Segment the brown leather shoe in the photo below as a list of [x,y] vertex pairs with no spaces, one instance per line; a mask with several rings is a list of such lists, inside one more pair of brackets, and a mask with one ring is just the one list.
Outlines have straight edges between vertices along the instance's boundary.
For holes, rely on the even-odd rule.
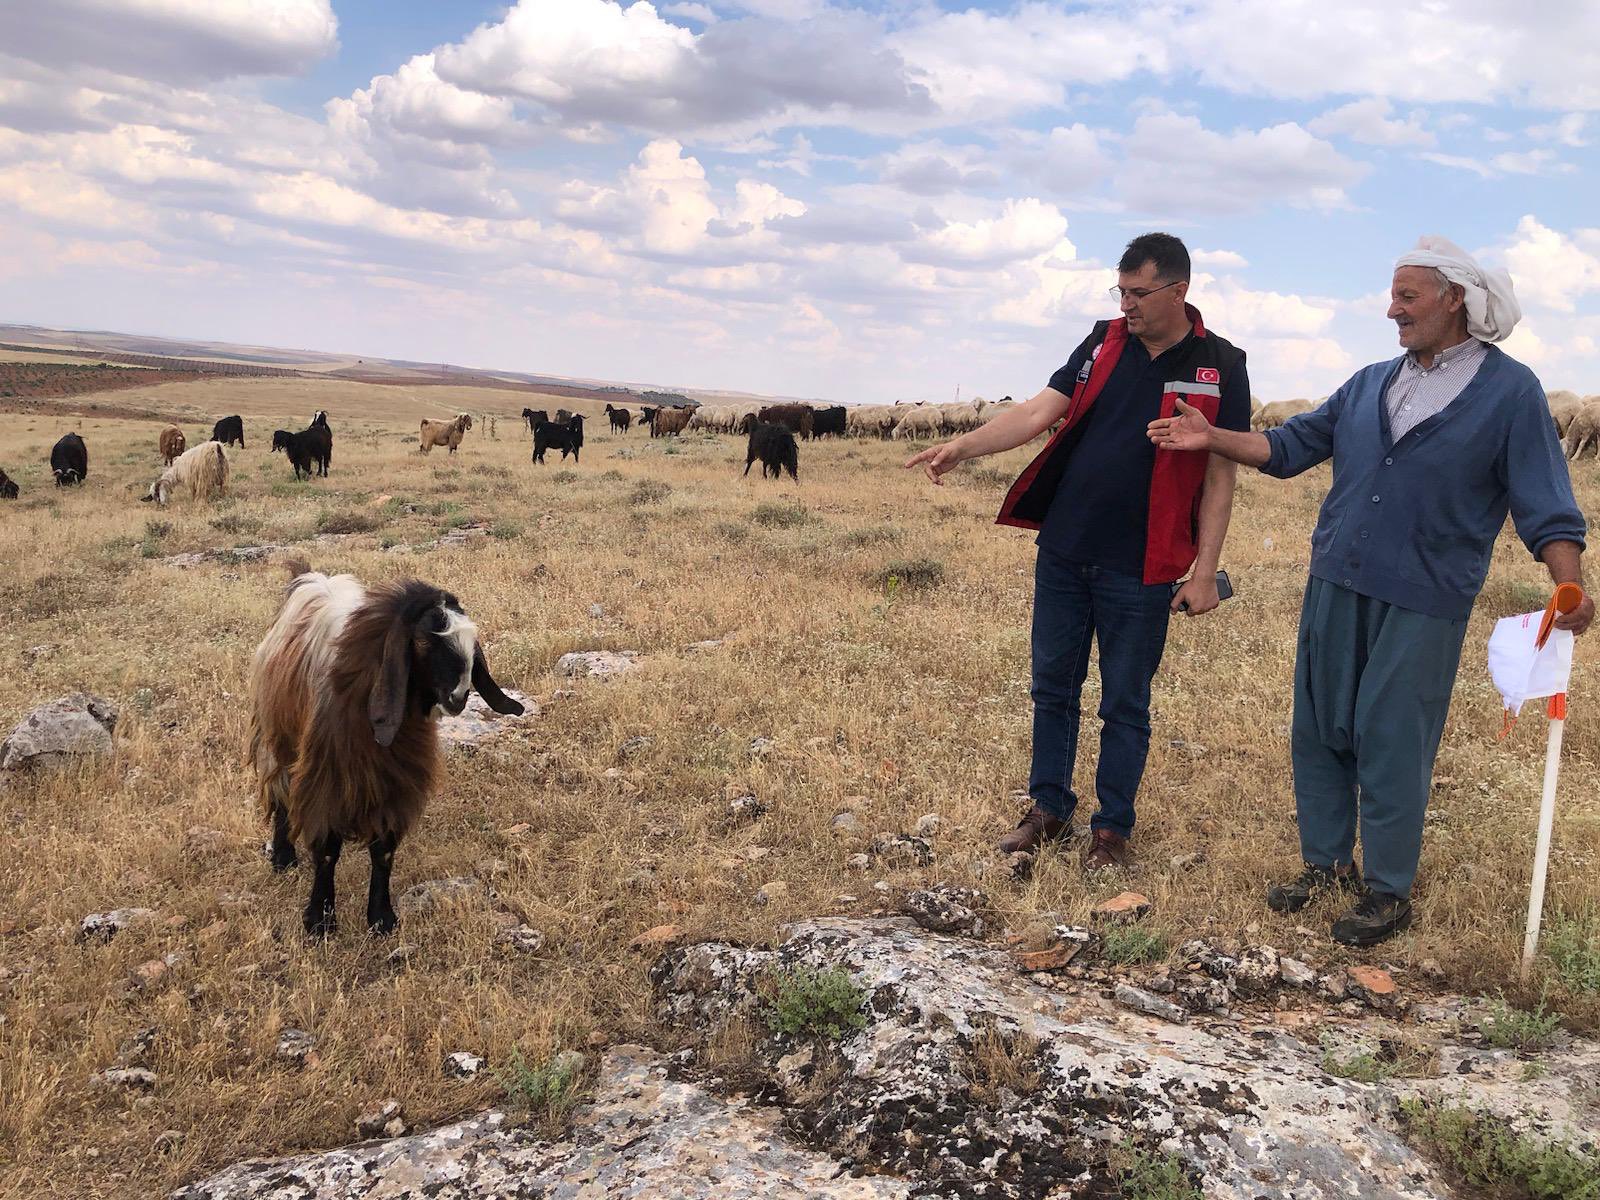
[[998,841],[997,847],[1002,854],[1036,850],[1046,842],[1061,841],[1070,837],[1071,829],[1070,822],[1059,820],[1036,803],[1023,817],[1015,829]]
[[1115,868],[1126,868],[1129,851],[1128,839],[1108,829],[1093,829],[1091,841],[1084,859],[1084,870],[1090,873]]

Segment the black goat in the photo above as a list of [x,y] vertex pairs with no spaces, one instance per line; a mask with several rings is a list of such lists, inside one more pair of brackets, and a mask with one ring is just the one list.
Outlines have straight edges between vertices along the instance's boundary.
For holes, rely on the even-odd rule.
[[535,430],[538,424],[548,422],[548,413],[544,410],[535,410],[525,407],[522,411],[522,416],[531,432]]
[[632,420],[631,412],[626,408],[617,408],[607,403],[604,411],[608,415],[612,432],[626,433],[630,427]]
[[541,422],[534,430],[533,462],[543,464],[546,450],[552,448],[560,449],[563,462],[570,452],[576,464],[584,441],[583,432],[583,416],[574,414],[568,423],[553,422]]
[[817,439],[827,435],[844,437],[846,433],[846,422],[847,410],[842,404],[815,409],[812,436]]
[[13,500],[17,499],[19,495],[18,485],[6,474],[4,470],[0,468],[0,499]]
[[241,416],[235,415],[220,419],[215,423],[211,439],[230,446],[236,440],[242,450],[245,445]]
[[327,410],[315,410],[309,427],[328,427]]
[[87,478],[88,458],[86,446],[82,438],[73,431],[59,439],[52,449],[50,460],[57,487],[81,483]]
[[641,406],[638,422],[641,426],[649,426],[654,437],[655,422],[659,407]]
[[793,480],[798,481],[797,471],[798,453],[797,443],[793,433],[782,425],[767,423],[756,423],[750,432],[747,450],[747,461],[744,473],[747,477],[751,465],[759,458],[763,466],[763,477],[781,478],[782,472],[786,469]]
[[271,450],[275,452],[283,450],[291,463],[297,480],[301,478],[302,471],[309,479],[316,468],[320,468],[320,474],[326,478],[331,459],[332,435],[323,413],[323,421],[299,432],[280,430],[274,432]]

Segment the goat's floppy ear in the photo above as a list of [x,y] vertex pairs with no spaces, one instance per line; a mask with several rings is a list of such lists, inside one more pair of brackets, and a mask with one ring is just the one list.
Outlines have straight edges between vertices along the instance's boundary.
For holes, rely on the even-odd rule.
[[382,660],[376,681],[369,698],[368,713],[377,743],[385,748],[393,744],[405,714],[411,656],[411,623],[402,615],[397,615],[385,637]]
[[522,715],[525,711],[523,704],[504,694],[490,674],[481,646],[475,644],[471,679],[473,687],[485,701],[495,712],[505,715]]

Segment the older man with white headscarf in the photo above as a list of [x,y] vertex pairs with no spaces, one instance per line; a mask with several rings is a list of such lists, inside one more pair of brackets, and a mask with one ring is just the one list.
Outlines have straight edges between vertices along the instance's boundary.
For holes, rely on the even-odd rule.
[[[1180,401],[1176,416],[1151,423],[1150,437],[1160,449],[1208,450],[1284,479],[1333,458],[1333,480],[1317,522],[1298,638],[1291,747],[1303,868],[1297,880],[1269,889],[1268,905],[1279,912],[1296,912],[1321,893],[1347,891],[1357,902],[1332,925],[1336,941],[1361,947],[1379,942],[1408,927],[1431,777],[1469,616],[1508,511],[1522,541],[1557,583],[1581,583],[1585,528],[1540,382],[1530,370],[1497,349],[1521,317],[1508,273],[1484,268],[1444,238],[1426,237],[1394,267],[1389,313],[1406,354],[1359,371],[1316,409],[1264,434],[1221,431]],[[1589,599],[1556,623],[1581,635],[1593,617]],[[1358,827],[1366,866],[1358,871],[1353,858]]]

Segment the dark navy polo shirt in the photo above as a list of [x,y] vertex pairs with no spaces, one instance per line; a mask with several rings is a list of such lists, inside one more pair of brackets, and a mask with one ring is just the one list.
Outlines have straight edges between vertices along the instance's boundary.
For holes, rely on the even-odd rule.
[[[1036,543],[1068,560],[1143,578],[1150,489],[1156,449],[1147,436],[1147,425],[1159,417],[1164,384],[1175,376],[1171,373],[1195,334],[1191,333],[1152,362],[1144,342],[1130,336],[1103,390],[1082,422],[1083,432],[1070,454],[1059,486],[1040,529]],[[1221,394],[1216,427],[1240,431],[1248,430],[1251,416],[1250,388],[1243,360],[1228,375]],[[1049,387],[1070,396],[1093,347],[1087,342],[1050,378]]]

